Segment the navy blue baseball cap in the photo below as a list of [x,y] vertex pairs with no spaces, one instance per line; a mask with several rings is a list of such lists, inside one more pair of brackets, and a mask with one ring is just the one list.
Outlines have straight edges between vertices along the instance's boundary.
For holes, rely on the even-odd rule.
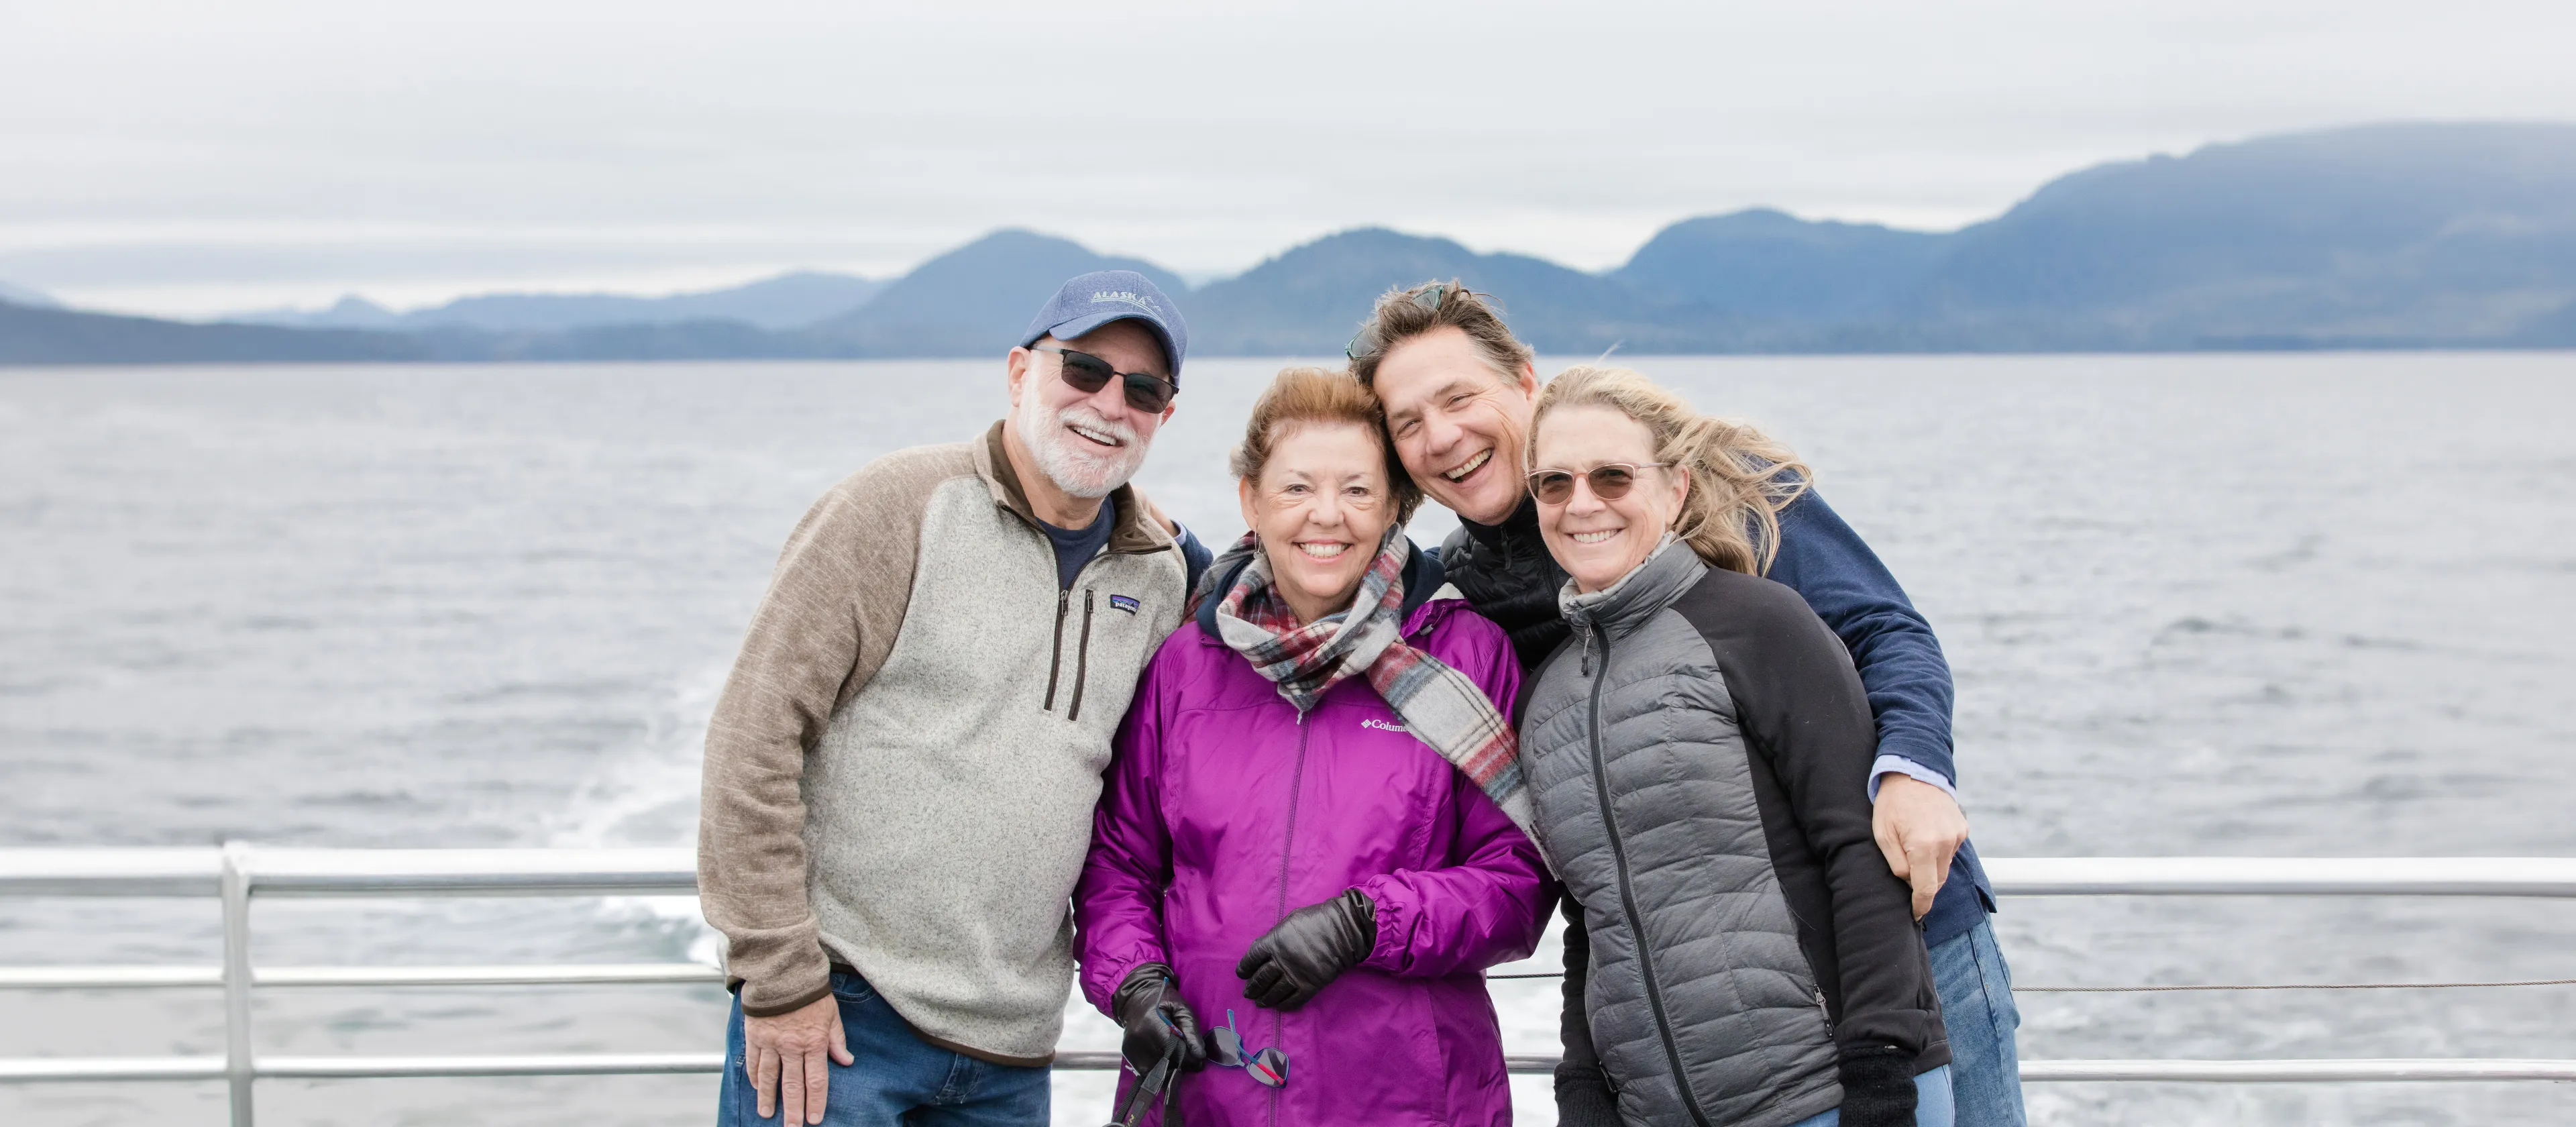
[[1144,323],[1158,338],[1163,347],[1175,387],[1186,351],[1188,329],[1175,305],[1153,282],[1135,271],[1109,270],[1083,274],[1067,281],[1039,311],[1020,343],[1023,348],[1049,335],[1066,342],[1118,320],[1136,320]]

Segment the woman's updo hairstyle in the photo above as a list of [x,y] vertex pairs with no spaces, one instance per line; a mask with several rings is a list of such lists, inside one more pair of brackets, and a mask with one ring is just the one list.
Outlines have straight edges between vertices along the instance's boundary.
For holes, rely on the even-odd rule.
[[1654,460],[1688,471],[1690,488],[1672,529],[1710,566],[1753,575],[1765,574],[1775,559],[1780,530],[1776,514],[1808,489],[1813,473],[1794,453],[1747,423],[1698,414],[1684,399],[1631,369],[1584,365],[1569,368],[1546,384],[1534,406],[1525,464],[1536,468],[1537,435],[1551,410],[1588,406],[1607,408],[1645,426],[1653,436]]
[[1296,426],[1315,423],[1352,423],[1364,429],[1380,447],[1397,528],[1407,523],[1423,497],[1419,487],[1402,466],[1386,436],[1383,406],[1377,398],[1348,373],[1317,367],[1291,367],[1282,370],[1254,404],[1242,441],[1229,453],[1230,469],[1241,480],[1257,482],[1278,440]]
[[1531,349],[1512,335],[1502,320],[1501,307],[1491,296],[1470,291],[1455,279],[1390,290],[1382,296],[1345,349],[1352,375],[1361,386],[1373,392],[1375,375],[1387,352],[1403,341],[1443,327],[1458,328],[1468,337],[1486,363],[1504,383],[1517,384],[1524,369],[1535,357]]

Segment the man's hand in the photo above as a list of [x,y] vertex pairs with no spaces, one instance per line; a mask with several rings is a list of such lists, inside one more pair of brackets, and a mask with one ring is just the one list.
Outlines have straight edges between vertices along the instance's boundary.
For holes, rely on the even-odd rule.
[[746,1071],[756,1094],[758,1116],[768,1119],[783,1102],[782,1123],[818,1125],[824,1121],[829,1079],[826,1059],[847,1067],[856,1060],[847,1048],[836,995],[829,994],[794,1011],[767,1017],[745,1017]]
[[1968,837],[1968,823],[1956,802],[1939,788],[1899,773],[1882,774],[1873,812],[1873,835],[1894,874],[1912,884],[1912,914],[1919,920],[1930,911],[1936,894],[1946,881],[1954,854]]

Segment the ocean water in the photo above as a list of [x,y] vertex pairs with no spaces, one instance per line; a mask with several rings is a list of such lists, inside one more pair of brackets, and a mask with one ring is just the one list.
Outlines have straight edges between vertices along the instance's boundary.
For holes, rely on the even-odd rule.
[[[821,489],[881,452],[977,434],[1005,405],[997,363],[897,363],[0,370],[0,845],[684,845],[692,840],[699,742],[711,702],[784,532]],[[2576,855],[2576,695],[2576,354],[1633,359],[1708,410],[1756,419],[1816,465],[1826,497],[1875,544],[1940,632],[1959,679],[1958,745],[1967,807],[1987,855]],[[2197,898],[2008,900],[1995,923],[2023,985],[2471,980],[2576,977],[2576,903]],[[2576,987],[2419,991],[2023,996],[2025,1058],[2576,1056]],[[256,1014],[263,1051],[300,1054],[714,1050],[725,999],[711,987],[269,991]],[[272,902],[257,909],[257,959],[272,963],[642,960],[711,956],[688,900]],[[2033,1084],[2033,1121],[2051,1124],[2576,1122],[2576,1087],[2543,1084],[2217,1085]],[[713,1078],[262,1082],[267,1124],[703,1123],[713,1110]],[[0,1056],[220,1053],[220,999],[200,991],[0,993]],[[218,935],[211,901],[0,901],[0,963],[214,962]],[[1222,457],[1272,361],[1201,360],[1141,482],[1214,544],[1241,531]],[[220,1084],[0,1086],[0,1123],[220,1123]],[[1494,985],[1515,1048],[1554,1049],[1554,983]],[[1059,1078],[1058,1123],[1106,1119],[1105,1076]],[[1113,1047],[1116,1031],[1071,1000],[1066,1047]],[[1551,1122],[1543,1078],[1517,1087],[1523,1122]],[[1434,509],[1415,525],[1427,543],[1449,523]]]

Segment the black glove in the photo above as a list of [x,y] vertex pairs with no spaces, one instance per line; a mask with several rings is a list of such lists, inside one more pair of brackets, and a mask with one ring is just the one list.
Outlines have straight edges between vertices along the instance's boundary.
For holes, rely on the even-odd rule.
[[1846,1127],[1914,1127],[1917,1092],[1914,1081],[1914,1056],[1897,1046],[1886,1044],[1847,1045],[1841,1049],[1839,1067],[1843,1098],[1839,1120]]
[[1560,1127],[1622,1127],[1615,1094],[1608,1085],[1606,1074],[1598,1068],[1560,1062],[1553,1075]]
[[1144,963],[1134,968],[1112,995],[1111,1014],[1125,1029],[1121,1056],[1142,1076],[1178,1044],[1181,1052],[1181,1071],[1190,1072],[1204,1068],[1207,1054],[1198,1021],[1173,988],[1171,968],[1161,963]]
[[1297,909],[1254,942],[1237,965],[1238,976],[1246,981],[1244,996],[1259,1006],[1293,1011],[1309,1001],[1338,975],[1365,959],[1376,944],[1375,904],[1363,893],[1353,888],[1331,900]]

